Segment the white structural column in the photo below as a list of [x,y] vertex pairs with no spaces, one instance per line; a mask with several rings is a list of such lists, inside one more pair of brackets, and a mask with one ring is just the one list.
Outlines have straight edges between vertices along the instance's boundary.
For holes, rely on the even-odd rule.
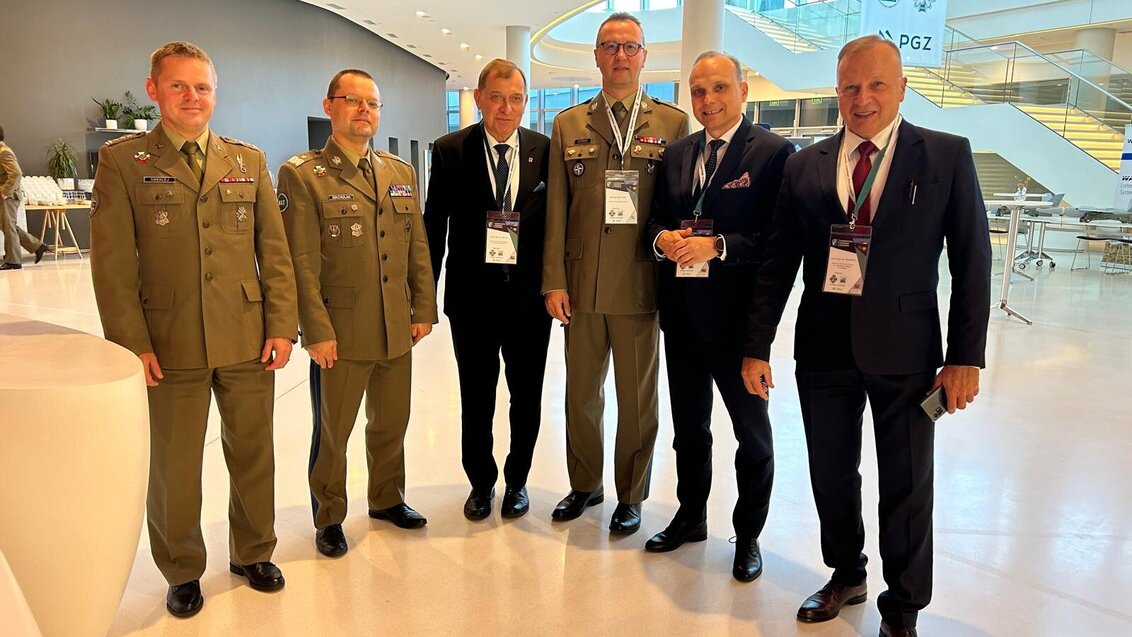
[[684,0],[683,9],[681,61],[680,69],[678,103],[684,110],[689,112],[689,124],[692,131],[702,128],[691,113],[690,94],[687,81],[695,60],[700,53],[710,50],[723,51],[723,33],[725,10],[723,0]]
[[[1098,88],[1082,86],[1077,93],[1075,105],[1089,111],[1098,111],[1106,109],[1107,99],[1099,90],[1107,90],[1112,69],[1106,61],[1084,58],[1080,64],[1076,64],[1071,68]],[[1082,49],[1104,60],[1112,60],[1113,56],[1116,32],[1113,28],[1096,27],[1081,29],[1075,35],[1075,48]]]
[[[528,85],[528,93],[531,89],[530,85],[531,79],[530,45],[531,31],[530,26],[514,25],[506,26],[506,58],[518,66],[522,71],[527,79]],[[529,123],[532,111],[528,108],[525,116]]]
[[463,88],[459,94],[459,125],[461,129],[473,124],[477,121],[476,110],[476,106],[473,95],[473,89],[469,88]]
[[1113,56],[1116,32],[1113,28],[1096,27],[1080,29],[1075,34],[1075,48],[1083,49],[1097,56],[1110,60]]

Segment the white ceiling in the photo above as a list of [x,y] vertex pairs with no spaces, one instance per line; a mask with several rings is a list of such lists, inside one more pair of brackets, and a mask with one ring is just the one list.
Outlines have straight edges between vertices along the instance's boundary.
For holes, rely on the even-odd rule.
[[[594,0],[412,0],[300,0],[312,5],[342,16],[445,71],[448,75],[447,88],[451,90],[475,86],[481,68],[492,58],[506,57],[506,26],[511,25],[530,26],[532,35],[561,16],[580,8],[594,4]],[[571,70],[567,73],[532,62],[532,86],[548,87],[600,83],[596,68]],[[426,13],[424,17],[418,16],[417,11]]]

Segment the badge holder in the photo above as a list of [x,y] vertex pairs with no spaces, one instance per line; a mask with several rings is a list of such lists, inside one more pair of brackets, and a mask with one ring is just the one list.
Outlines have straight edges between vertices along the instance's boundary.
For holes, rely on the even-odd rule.
[[869,252],[871,247],[872,233],[872,225],[857,225],[856,221],[860,210],[866,198],[870,192],[890,141],[879,153],[861,189],[861,193],[854,193],[850,183],[850,193],[855,195],[855,204],[851,212],[849,224],[833,224],[830,229],[830,246],[826,272],[823,287],[823,292],[859,296],[863,295]]
[[637,224],[638,218],[639,175],[637,170],[605,170],[605,223],[633,225]]
[[520,213],[511,211],[488,211],[486,218],[485,264],[517,264],[520,221]]

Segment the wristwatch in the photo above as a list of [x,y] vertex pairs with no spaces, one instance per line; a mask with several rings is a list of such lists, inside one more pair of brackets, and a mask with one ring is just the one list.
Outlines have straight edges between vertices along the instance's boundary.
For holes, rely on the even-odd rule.
[[718,256],[722,256],[724,252],[725,246],[725,241],[723,235],[719,234],[721,235],[716,235],[714,242],[714,247],[718,254]]

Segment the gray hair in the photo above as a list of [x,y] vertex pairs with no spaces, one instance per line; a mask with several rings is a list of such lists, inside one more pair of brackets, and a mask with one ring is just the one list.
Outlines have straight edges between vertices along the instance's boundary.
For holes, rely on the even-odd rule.
[[643,27],[641,22],[637,17],[630,13],[621,11],[612,13],[600,24],[595,37],[595,47],[601,44],[599,40],[601,31],[607,23],[625,21],[631,22],[637,25],[641,32],[642,36],[642,46],[645,44]]
[[698,55],[693,64],[693,67],[703,60],[710,58],[723,58],[729,60],[733,65],[735,69],[736,79],[741,84],[744,80],[742,68],[740,61],[733,55],[724,52],[709,50]]
[[900,49],[895,43],[878,35],[872,34],[862,36],[848,42],[840,49],[837,58],[839,64],[844,57],[853,55],[876,46],[885,46],[892,50],[896,55],[898,60],[902,63]]

